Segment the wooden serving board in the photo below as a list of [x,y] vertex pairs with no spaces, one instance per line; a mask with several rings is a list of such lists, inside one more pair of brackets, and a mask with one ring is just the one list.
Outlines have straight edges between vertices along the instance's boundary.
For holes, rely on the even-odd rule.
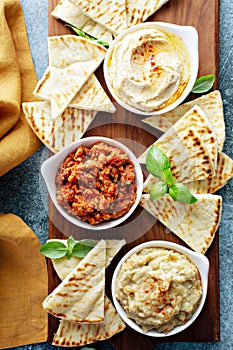
[[[192,326],[178,335],[165,338],[153,338],[139,334],[128,327],[122,332],[105,341],[114,345],[117,350],[121,349],[150,350],[154,344],[161,342],[214,342],[219,341],[220,335],[219,284],[219,265],[218,232],[206,255],[210,262],[210,268],[207,300],[201,313]],[[110,288],[113,271],[120,258],[131,248],[145,241],[161,239],[175,242],[183,245],[185,244],[143,209],[138,207],[131,218],[119,227],[101,232],[77,228],[62,217],[57,211],[49,199],[49,238],[66,238],[71,234],[75,239],[92,238],[97,239],[126,238],[127,244],[114,259],[106,272],[106,294],[111,298]],[[219,0],[171,0],[154,15],[149,21],[160,21],[193,26],[199,31],[199,76],[214,73],[218,78],[218,40],[219,18]],[[160,133],[141,122],[142,116],[127,112],[117,104],[116,114],[98,113],[85,136],[99,135],[114,138],[125,144],[138,156],[159,137]],[[49,0],[49,36],[71,33],[61,22],[53,18],[50,14],[58,0]],[[49,293],[53,290],[60,282],[49,260]],[[58,325],[58,321],[55,317],[49,316],[49,324],[48,341],[51,342]],[[111,99],[103,77],[102,65],[96,72],[97,76]],[[217,78],[214,86],[217,88]],[[192,99],[198,96],[188,96]]]

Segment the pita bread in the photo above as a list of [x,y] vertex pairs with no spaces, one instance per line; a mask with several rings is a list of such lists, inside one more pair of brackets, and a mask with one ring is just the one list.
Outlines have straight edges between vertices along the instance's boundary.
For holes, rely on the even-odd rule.
[[174,201],[168,194],[157,200],[150,200],[149,194],[144,194],[141,198],[140,204],[150,213],[186,243],[189,247],[198,252],[204,254],[212,242],[220,222],[222,206],[222,197],[217,195],[207,194],[193,194],[198,200],[196,203],[189,205]]
[[[217,166],[215,172],[216,173],[214,177],[205,179],[203,180],[188,182],[185,185],[189,188],[192,193],[202,194],[209,193],[209,194],[214,193],[224,186],[227,182],[227,181],[233,177],[233,160],[223,153],[219,151],[218,155]],[[152,185],[160,181],[159,179],[150,174],[145,181],[143,185],[143,192],[147,193],[151,190]]]
[[[54,268],[57,274],[61,280],[65,280],[64,279],[79,263],[82,259],[72,255],[70,259],[68,259],[65,257],[55,259],[51,259]],[[118,252],[126,243],[127,242],[124,239],[120,240],[105,240],[106,244],[106,269],[110,264],[111,262],[114,257]],[[52,239],[47,241],[59,241],[65,244],[67,243],[67,240],[62,240]]]
[[169,0],[126,0],[127,26],[132,26],[143,22],[149,17],[155,13],[161,7]]
[[28,102],[22,104],[24,113],[29,124],[35,133],[42,142],[54,153],[58,152],[65,147],[71,143],[81,138],[87,129],[94,118],[97,112],[93,111],[81,110],[68,107],[56,121],[51,120],[51,109],[50,102],[46,101],[41,102]]
[[[83,86],[70,102],[68,106],[69,107],[88,110],[102,111],[112,113],[114,113],[116,110],[97,78],[92,74],[87,82]],[[33,92],[34,95],[44,100],[51,100],[52,95],[50,87],[50,72],[48,67],[42,77],[38,82]]]
[[101,25],[95,22],[85,15],[75,6],[68,0],[60,0],[58,4],[51,13],[51,15],[58,19],[59,19],[74,26],[88,34],[98,39],[100,39],[110,44],[113,40],[111,32],[107,30]]
[[55,288],[51,294],[47,296],[43,303],[43,308],[53,315],[62,319],[65,319],[72,322],[96,323],[104,321],[104,300],[105,278],[106,252],[106,244],[104,240],[101,240],[82,260],[75,269],[70,272],[65,278],[62,283]]
[[117,312],[110,301],[105,294],[104,306],[105,316],[104,323],[98,324],[79,324],[70,322],[65,320],[61,320],[57,331],[52,341],[52,345],[61,346],[80,346],[96,342],[97,341],[106,339],[111,338],[114,334],[118,333],[124,329],[125,325],[119,316]]
[[94,0],[70,0],[76,6],[87,16],[96,22],[100,24],[112,32],[114,36],[118,35],[121,32],[127,28],[126,13],[125,0],[101,0],[97,2]]
[[219,151],[218,156],[217,166],[216,169],[216,173],[214,177],[199,181],[195,181],[187,183],[186,182],[186,186],[190,189],[191,192],[200,194],[203,193],[214,193],[224,186],[227,182],[229,179],[233,177],[233,160],[230,158],[225,154]]
[[[194,108],[190,110],[172,127],[154,143],[158,147],[166,154],[170,161],[172,173],[175,180],[183,183],[195,180],[201,180],[215,175],[215,163],[217,148],[216,136],[208,121],[205,117],[201,109],[196,105]],[[139,162],[144,163],[146,162],[146,155],[149,148],[139,157]]]
[[224,120],[223,105],[220,92],[216,90],[216,91],[210,93],[194,100],[181,105],[172,111],[159,116],[155,116],[144,119],[142,121],[164,132],[165,132],[181,118],[190,109],[197,105],[201,108],[208,119],[214,128],[217,137],[218,143],[218,151],[222,150],[225,139],[225,125]]
[[82,37],[74,35],[64,35],[62,36],[54,36],[48,38],[49,63],[50,75],[51,107],[51,118],[54,120],[63,113],[71,101],[84,84],[90,77],[92,73],[96,70],[103,60],[107,50],[102,46]]

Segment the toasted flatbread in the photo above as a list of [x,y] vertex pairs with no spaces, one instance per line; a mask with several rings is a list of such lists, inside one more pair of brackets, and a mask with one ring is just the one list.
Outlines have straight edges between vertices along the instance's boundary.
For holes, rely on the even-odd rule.
[[196,193],[202,194],[207,193],[214,193],[221,188],[227,183],[227,181],[233,177],[233,160],[230,158],[225,154],[221,152],[218,153],[218,157],[217,166],[215,172],[216,173],[214,177],[199,181],[195,181],[186,183],[186,185],[190,190],[191,192]]
[[54,153],[58,152],[65,147],[71,143],[81,138],[87,129],[94,118],[97,112],[95,111],[81,110],[69,107],[65,110],[59,118],[55,120],[56,121],[51,120],[51,107],[49,101],[45,101],[41,102],[31,102],[23,103],[23,110],[27,120],[29,124],[35,133],[42,142]]
[[74,26],[88,34],[98,39],[100,39],[110,44],[113,40],[111,32],[110,32],[104,27],[98,23],[92,20],[81,12],[81,11],[68,0],[60,0],[58,4],[51,13],[51,15],[58,19],[59,19]]
[[[74,97],[71,101],[68,106],[69,107],[88,110],[102,111],[112,113],[114,113],[116,110],[114,106],[98,80],[93,73],[88,80]],[[51,100],[52,92],[51,94],[50,75],[49,66],[42,77],[38,82],[33,92],[34,95],[44,100]]]
[[[51,259],[54,268],[57,274],[61,280],[65,280],[64,279],[78,264],[82,259],[72,255],[70,259],[68,259],[65,257],[55,259]],[[124,239],[120,240],[105,240],[106,244],[106,268],[109,266],[111,262],[114,257],[118,252],[126,243],[127,242]],[[67,243],[67,240],[62,240],[52,239],[47,241],[59,241],[65,244]]]
[[80,346],[96,342],[97,341],[107,339],[118,333],[124,329],[125,325],[119,316],[117,312],[110,301],[105,294],[104,305],[105,316],[104,323],[98,324],[79,324],[71,322],[65,320],[61,320],[57,331],[53,339],[52,344],[56,346],[64,346],[68,347],[75,346]]
[[[218,155],[217,166],[215,170],[215,175],[214,177],[196,181],[188,182],[185,185],[189,188],[192,193],[202,194],[209,193],[209,194],[214,193],[224,186],[227,182],[227,181],[233,177],[233,160],[223,153],[219,151]],[[159,179],[150,174],[145,181],[143,185],[143,192],[148,193],[154,184],[160,181]]]
[[210,93],[194,100],[183,104],[179,106],[172,111],[166,113],[162,115],[154,116],[143,119],[142,121],[164,132],[165,132],[181,118],[190,109],[197,105],[202,109],[205,115],[209,120],[215,130],[218,142],[218,149],[219,153],[222,150],[225,139],[225,125],[224,120],[223,105],[220,92],[216,90],[216,91]]
[[106,49],[102,46],[82,37],[71,35],[65,35],[61,36],[48,37],[49,64],[50,74],[51,107],[51,117],[54,121],[62,114],[77,93],[101,63],[106,53]]
[[[197,180],[201,180],[215,175],[215,167],[217,151],[217,144],[216,135],[210,124],[199,107],[195,106],[184,115],[181,119],[154,143],[158,147],[166,154],[170,161],[172,173],[175,180],[183,183]],[[141,163],[146,163],[146,155],[149,148],[138,158]]]
[[73,322],[95,323],[104,322],[104,300],[105,278],[106,252],[106,244],[104,240],[101,240],[82,260],[75,269],[70,272],[65,278],[62,283],[57,286],[50,295],[47,296],[43,303],[43,308],[53,315],[60,318]]
[[141,198],[140,205],[143,207],[175,234],[185,242],[191,248],[196,251],[204,254],[212,242],[220,222],[222,206],[222,197],[217,195],[207,194],[193,194],[199,200],[195,203],[190,205],[181,203],[173,200],[168,194],[157,200],[151,200],[149,194],[143,194]]
[[168,0],[126,0],[127,25],[130,27],[131,26],[144,22],[148,17],[152,15],[162,7]]
[[76,6],[87,16],[96,22],[100,24],[113,33],[114,36],[118,35],[121,32],[127,28],[126,13],[125,0],[101,0],[97,2],[94,0],[70,0]]

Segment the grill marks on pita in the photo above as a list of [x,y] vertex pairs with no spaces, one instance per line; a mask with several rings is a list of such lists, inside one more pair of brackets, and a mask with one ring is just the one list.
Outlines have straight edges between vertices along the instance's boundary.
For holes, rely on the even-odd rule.
[[51,15],[58,19],[59,19],[76,27],[88,34],[98,39],[100,39],[110,44],[113,41],[111,32],[104,27],[100,24],[90,19],[89,17],[82,13],[80,9],[68,0],[60,0],[57,6],[52,11]]
[[117,312],[110,301],[105,294],[104,306],[105,318],[103,323],[99,324],[79,324],[70,322],[65,320],[61,320],[57,331],[52,342],[53,345],[60,346],[80,346],[96,342],[97,341],[107,339],[118,333],[124,329],[125,325],[119,316]]
[[[195,180],[199,180],[215,176],[215,170],[217,141],[215,132],[200,107],[196,106],[190,110],[162,136],[154,144],[161,149],[166,154],[170,161],[172,174],[176,181],[185,183]],[[145,163],[148,149],[138,158],[141,163]]]
[[142,121],[148,124],[153,127],[165,132],[170,128],[180,119],[192,108],[196,105],[200,107],[211,124],[215,131],[217,137],[218,145],[218,151],[221,152],[222,150],[225,138],[225,125],[224,118],[223,105],[221,96],[220,91],[216,90],[189,102],[183,104],[179,106],[172,111],[159,116],[154,116],[143,119]]
[[106,244],[104,240],[101,240],[81,261],[74,270],[71,271],[57,288],[55,288],[51,294],[47,296],[43,303],[43,308],[53,315],[62,319],[65,319],[72,322],[93,323],[104,322],[104,300],[105,278],[106,252]]
[[92,73],[96,70],[103,60],[107,50],[103,47],[87,39],[73,35],[66,35],[64,36],[54,36],[48,38],[49,63],[50,75],[51,109],[51,117],[54,121],[61,115],[72,100],[76,94],[90,77]]
[[189,247],[198,252],[204,254],[212,242],[220,222],[222,207],[222,197],[217,195],[205,194],[195,194],[195,196],[198,200],[195,204],[189,205],[174,201],[169,195],[167,195],[155,201],[151,200],[149,194],[143,194],[140,203],[144,208],[186,243]]
[[80,139],[91,123],[95,116],[97,112],[95,111],[84,110],[68,107],[62,114],[59,118],[54,121],[51,118],[51,106],[49,101],[44,101],[42,102],[26,102],[22,104],[24,113],[29,124],[35,133],[38,137],[51,151],[55,153],[78,139]]

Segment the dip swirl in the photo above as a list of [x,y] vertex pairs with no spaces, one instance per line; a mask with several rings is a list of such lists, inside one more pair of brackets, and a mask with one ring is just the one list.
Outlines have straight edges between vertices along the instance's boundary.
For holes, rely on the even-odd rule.
[[159,248],[145,248],[129,257],[122,265],[116,283],[116,297],[127,314],[128,317],[134,320],[137,324],[141,326],[144,332],[153,329],[158,332],[167,333],[175,327],[186,323],[191,317],[197,308],[199,304],[202,294],[202,287],[199,272],[196,266],[185,255],[171,249]]
[[166,31],[152,27],[154,28],[140,29],[130,32],[123,37],[114,47],[108,62],[109,77],[110,83],[117,96],[125,103],[144,112],[150,112],[157,111],[171,104],[181,96],[190,78],[190,58],[182,39],[175,35]]

